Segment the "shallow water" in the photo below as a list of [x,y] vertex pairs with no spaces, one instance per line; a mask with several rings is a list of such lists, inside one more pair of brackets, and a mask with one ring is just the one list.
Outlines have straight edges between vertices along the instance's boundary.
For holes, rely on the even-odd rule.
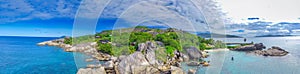
[[[222,66],[211,63],[211,66],[198,68],[198,74],[203,74],[205,73],[210,74],[214,73],[229,74],[296,74],[300,73],[300,43],[300,37],[265,37],[263,38],[247,38],[248,42],[252,41],[256,43],[264,43],[267,47],[268,48],[272,46],[278,46],[290,52],[287,56],[279,57],[267,57],[250,54],[243,52],[231,51],[211,52],[210,51],[211,57],[220,57],[222,53],[225,53],[225,58],[211,59],[213,58],[206,58],[213,62],[223,62]],[[243,42],[243,38],[229,38],[225,41],[228,42]],[[184,66],[185,70],[189,69],[192,67],[188,67]],[[235,57],[233,61],[232,62],[231,57]],[[210,69],[217,69],[215,70],[208,70]],[[216,70],[219,69],[221,70]]]
[[0,74],[51,74],[75,74],[77,71],[72,52],[64,52],[61,48],[46,46],[37,46],[36,44],[39,42],[55,39],[57,38],[36,37],[0,37]]

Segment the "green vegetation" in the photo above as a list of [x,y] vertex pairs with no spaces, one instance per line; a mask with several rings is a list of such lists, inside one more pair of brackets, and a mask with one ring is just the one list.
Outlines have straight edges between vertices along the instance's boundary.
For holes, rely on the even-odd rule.
[[191,46],[198,48],[199,50],[203,50],[215,48],[226,48],[225,44],[220,41],[215,41],[212,39],[205,39],[196,35],[176,29],[170,28],[166,30],[158,29],[151,29],[144,26],[137,26],[132,32],[132,28],[113,30],[106,30],[101,32],[94,35],[89,35],[85,36],[77,37],[73,39],[72,38],[68,39],[65,39],[65,43],[70,44],[73,42],[70,41],[76,41],[74,43],[90,42],[95,41],[98,43],[97,49],[101,52],[117,56],[122,55],[126,55],[134,53],[140,43],[144,43],[147,41],[159,41],[163,43],[165,47],[160,47],[160,49],[164,49],[165,50],[154,51],[158,54],[159,54],[157,58],[159,58],[163,61],[167,59],[161,57],[170,56],[174,56],[174,51],[186,52],[182,49],[184,48],[193,47]]
[[112,45],[110,44],[106,44],[98,43],[98,45],[97,49],[101,52],[105,53],[109,53],[109,54],[113,55],[112,49]]
[[227,46],[227,48],[231,49],[232,48],[236,48],[241,47],[239,45],[237,46]]
[[73,38],[64,38],[64,42],[65,44],[69,44],[72,45],[72,42]]
[[136,42],[136,44],[143,43],[145,43],[147,41],[152,41],[153,39],[152,35],[150,33],[146,32],[133,32],[135,33],[131,33],[129,40],[131,42]]

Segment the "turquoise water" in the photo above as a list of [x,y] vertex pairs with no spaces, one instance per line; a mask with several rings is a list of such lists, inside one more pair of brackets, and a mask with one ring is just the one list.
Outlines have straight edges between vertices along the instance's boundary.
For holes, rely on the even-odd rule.
[[[279,57],[268,57],[260,56],[243,52],[231,51],[210,52],[211,56],[212,57],[216,57],[225,56],[225,58],[214,59],[208,58],[206,58],[211,60],[209,61],[220,62],[224,62],[220,65],[224,65],[222,66],[211,63],[211,66],[207,67],[198,67],[198,74],[203,74],[205,73],[210,74],[214,73],[229,74],[299,74],[300,72],[300,37],[264,37],[262,38],[247,38],[247,41],[250,42],[252,41],[256,43],[264,43],[267,47],[268,48],[272,46],[278,46],[290,52],[287,56]],[[225,41],[228,42],[243,42],[243,38],[229,38]],[[218,69],[219,67],[220,71],[216,70],[212,70],[208,71],[211,68]],[[194,68],[196,67],[185,67],[185,69]],[[235,57],[233,61],[232,62],[231,57]],[[225,55],[219,55],[223,53],[225,53]]]
[[73,53],[69,52],[64,52],[61,48],[46,46],[37,46],[36,44],[43,41],[55,39],[55,38],[35,37],[0,37],[0,74],[75,74],[77,71],[73,56]]

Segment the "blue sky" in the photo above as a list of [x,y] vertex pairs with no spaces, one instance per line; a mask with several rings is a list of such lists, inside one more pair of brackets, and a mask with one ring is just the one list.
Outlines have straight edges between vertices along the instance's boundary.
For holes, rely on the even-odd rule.
[[[74,19],[79,7],[82,0],[17,0],[0,0],[0,36],[42,36],[49,37],[70,36],[72,35],[72,31]],[[276,34],[291,34],[300,35],[300,9],[296,9],[299,7],[299,0],[215,0],[219,3],[216,4],[221,8],[215,8],[223,12],[225,18],[229,18],[231,22],[225,21],[227,34],[240,35],[244,36],[247,35],[251,36],[255,35]],[[104,9],[98,22],[97,32],[104,30],[111,29],[114,23],[117,19],[123,12],[132,7],[136,3],[149,0],[131,0],[125,1],[113,0],[106,5]],[[153,3],[162,6],[166,8],[170,11],[179,15],[186,18],[186,19],[191,20],[193,24],[202,24],[206,22],[202,15],[197,11],[196,6],[187,1],[179,0],[166,0],[162,1],[158,1]],[[83,16],[90,19],[90,17],[97,17],[98,12],[94,12],[98,6],[91,6],[86,8],[87,13],[95,13]],[[100,4],[106,0],[85,0],[87,1],[85,5]],[[220,13],[212,9],[203,7],[204,6],[209,6],[200,4],[203,13],[209,10],[213,10],[208,13]],[[208,4],[209,0],[201,0],[203,4]],[[214,17],[220,15],[204,15],[207,17]],[[246,20],[249,18],[260,18],[256,20]],[[204,30],[207,30],[207,27],[201,25],[197,27],[203,27]],[[139,14],[138,12],[132,14]],[[164,16],[162,15],[155,15],[158,16]],[[136,9],[139,10],[144,10],[142,9]]]

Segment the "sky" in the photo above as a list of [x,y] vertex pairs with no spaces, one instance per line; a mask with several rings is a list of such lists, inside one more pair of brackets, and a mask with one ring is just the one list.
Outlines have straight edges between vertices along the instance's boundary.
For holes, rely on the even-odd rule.
[[[0,0],[0,36],[33,36],[50,37],[71,36],[72,34],[73,26],[76,13],[80,7],[80,3],[86,6],[81,6],[82,11],[85,11],[86,15],[85,13],[78,17],[90,20],[96,20],[97,25],[96,30],[98,32],[104,30],[111,29],[115,21],[116,23],[118,17],[122,16],[124,11],[130,11],[126,9],[132,9],[136,8],[136,12],[131,14],[143,15],[137,11],[143,11],[148,9],[139,9],[139,7],[132,7],[137,3],[144,0],[131,0],[125,1],[113,0],[107,4],[103,3],[110,0],[86,0],[83,3],[82,0],[46,0],[48,1],[40,0]],[[225,22],[226,24],[227,34],[239,35],[244,36],[275,34],[280,34],[289,35],[291,34],[300,35],[300,9],[298,9],[300,1],[298,0],[216,0],[218,5],[222,11],[231,22]],[[147,5],[152,7],[158,5],[163,6],[158,9],[163,9],[165,6],[166,10],[164,11],[170,11],[170,13],[174,13],[191,21],[192,24],[203,24],[213,16],[217,15],[207,15],[206,21],[203,17],[204,13],[197,11],[197,7],[189,2],[180,0],[165,0],[163,1],[153,2],[157,5]],[[206,12],[211,13],[206,10],[211,10],[206,8],[205,9],[205,4],[210,4],[204,2],[210,2],[207,0],[198,0],[203,2],[204,5],[201,6],[201,2],[198,6],[203,7],[201,12]],[[198,25],[199,29],[207,30],[208,28],[202,25]],[[101,8],[101,4],[106,7],[102,10],[95,10]],[[166,16],[163,14],[158,14],[154,16]],[[250,20],[247,18],[260,18],[258,19]],[[100,15],[97,11],[103,11]],[[126,20],[128,21],[135,22],[134,20]],[[214,7],[210,6],[206,5],[206,7]],[[156,11],[154,9],[149,11]],[[197,0],[191,0],[192,2]]]
[[297,7],[300,7],[300,0],[219,0],[221,6],[226,13],[227,13],[228,17],[232,18],[236,22],[243,22],[247,21],[247,18],[256,17],[261,18],[266,20],[264,21],[275,22],[300,22],[299,18],[300,16],[300,9]]
[[[300,35],[300,27],[300,18],[299,20],[300,14],[300,9],[297,7],[300,7],[300,0],[220,0],[218,1],[222,9],[226,14],[227,15],[226,17],[231,19],[231,21],[235,24],[229,25],[227,25],[227,29],[229,34],[231,34],[243,36],[249,36],[270,35]],[[252,20],[254,19],[249,20],[248,18],[260,18]]]

